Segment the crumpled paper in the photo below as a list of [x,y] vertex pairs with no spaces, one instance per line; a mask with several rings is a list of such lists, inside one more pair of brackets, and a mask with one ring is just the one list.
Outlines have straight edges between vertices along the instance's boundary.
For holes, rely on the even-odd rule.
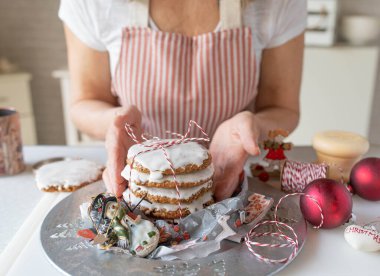
[[[189,215],[181,220],[174,226],[163,220],[156,220],[155,224],[159,228],[161,236],[165,235],[168,237],[166,242],[158,246],[147,258],[156,259],[160,259],[168,261],[177,259],[186,260],[205,257],[220,249],[222,240],[227,239],[238,243],[242,242],[244,235],[264,217],[271,207],[273,200],[264,196],[259,196],[268,203],[263,205],[256,212],[254,220],[248,224],[244,224],[244,209],[249,204],[248,199],[253,193],[248,191],[248,181],[246,176],[243,182],[241,191],[237,196],[221,201]],[[178,241],[177,244],[173,245],[173,241]],[[84,221],[85,217],[81,211]],[[80,208],[85,210],[85,207]]]
[[[267,198],[268,204],[261,211],[253,221],[248,224],[242,224],[242,212],[248,203],[248,197],[252,194],[248,190],[248,180],[246,176],[242,185],[242,191],[235,197],[230,198],[214,204],[202,210],[191,214],[178,222],[179,228],[189,234],[190,239],[181,241],[178,245],[161,245],[150,254],[148,258],[160,259],[168,261],[177,259],[186,260],[205,257],[220,249],[222,240],[227,239],[237,242],[241,242],[246,233],[265,216],[274,200]],[[162,220],[156,220],[156,226],[167,229],[170,235],[175,238],[175,234],[170,224]]]

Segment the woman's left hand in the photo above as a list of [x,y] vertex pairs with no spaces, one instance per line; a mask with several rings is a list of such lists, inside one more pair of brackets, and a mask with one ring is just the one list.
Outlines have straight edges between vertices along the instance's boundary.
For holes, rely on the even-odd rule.
[[212,156],[215,169],[214,183],[215,189],[214,195],[217,201],[225,199],[231,196],[239,184],[239,176],[243,170],[244,165],[249,155],[258,155],[260,152],[258,145],[258,139],[260,136],[258,122],[253,113],[246,111],[244,111],[225,121],[219,126],[215,133],[210,146],[210,151]]

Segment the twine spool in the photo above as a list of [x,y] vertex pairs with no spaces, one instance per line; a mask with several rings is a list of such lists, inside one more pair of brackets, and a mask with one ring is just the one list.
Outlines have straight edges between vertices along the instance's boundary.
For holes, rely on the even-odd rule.
[[329,166],[326,164],[319,164],[307,163],[289,160],[286,160],[283,166],[280,179],[281,185],[281,189],[285,192],[299,193],[303,191],[307,184],[316,179],[323,178],[327,178]]

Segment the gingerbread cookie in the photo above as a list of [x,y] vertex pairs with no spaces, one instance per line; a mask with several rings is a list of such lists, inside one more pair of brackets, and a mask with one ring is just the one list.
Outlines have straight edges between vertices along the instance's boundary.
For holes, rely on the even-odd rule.
[[146,196],[146,199],[152,202],[163,203],[177,204],[182,203],[190,203],[202,196],[206,193],[212,190],[213,182],[209,181],[202,185],[189,188],[180,188],[178,194],[176,189],[158,188],[153,188],[149,187],[139,186],[132,182],[130,185],[130,189],[132,193],[136,196],[140,198]]
[[121,174],[126,180],[130,178],[131,182],[135,183],[136,185],[149,187],[164,188],[172,189],[176,187],[176,185],[181,188],[189,188],[202,185],[212,180],[214,173],[214,168],[212,164],[205,168],[206,169],[196,171],[190,174],[180,174],[176,175],[177,182],[175,182],[173,175],[164,175],[159,172],[157,173],[154,172],[150,173],[142,173],[135,169],[130,170],[130,166],[127,165]]
[[104,167],[92,161],[81,159],[76,160],[65,160],[43,165],[35,171],[35,178],[39,189],[45,192],[72,192],[84,186],[99,180],[102,178],[102,174]]
[[[195,142],[191,142],[178,144],[164,148],[160,148],[150,151],[150,147],[155,141],[147,141],[143,145],[139,144],[131,147],[128,153],[128,163],[121,175],[129,181],[129,188],[124,195],[125,200],[132,205],[136,205],[142,200],[139,208],[145,213],[156,218],[169,219],[177,219],[181,217],[182,210],[182,217],[201,209],[208,205],[213,203],[212,194],[214,169],[211,163],[211,156],[206,148]],[[171,164],[175,172],[175,177],[172,173]]]
[[[211,191],[206,193],[197,199],[187,204],[175,204],[150,202],[142,200],[139,206],[140,210],[146,214],[146,215],[161,219],[179,219],[182,211],[182,217],[184,217],[199,210],[201,210],[210,205],[214,203]],[[128,190],[126,190],[123,195],[125,201],[129,203],[133,206],[138,204],[140,201],[142,199],[136,196]],[[181,212],[180,209],[180,205],[181,207]]]
[[[142,173],[150,174],[155,172],[155,177],[160,178],[160,175],[172,175],[173,173],[164,151],[165,150],[173,165],[176,175],[190,173],[204,169],[211,165],[211,156],[206,148],[195,142],[190,142],[174,145],[163,149],[159,148],[151,151],[147,151],[154,141],[150,140],[140,144],[136,144],[129,149],[127,159],[127,164],[130,165],[133,163],[133,168]],[[163,140],[167,142],[171,140]]]

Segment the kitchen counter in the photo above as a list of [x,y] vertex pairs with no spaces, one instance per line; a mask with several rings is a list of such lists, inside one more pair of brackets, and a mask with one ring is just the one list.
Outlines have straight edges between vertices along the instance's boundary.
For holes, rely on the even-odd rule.
[[[0,253],[0,275],[6,274],[11,275],[29,275],[33,272],[39,275],[62,275],[59,271],[50,263],[44,254],[39,238],[40,226],[45,216],[54,205],[68,195],[68,193],[43,193],[38,190],[35,184],[32,169],[33,164],[42,160],[54,157],[83,157],[104,164],[106,160],[106,153],[103,147],[30,146],[24,148],[25,160],[28,166],[26,171],[16,176],[0,177],[0,197],[2,201],[0,209]],[[360,274],[371,275],[378,275],[380,268],[380,252],[374,253],[366,253],[354,250],[346,243],[343,236],[344,226],[331,230],[317,230],[309,227],[308,238],[304,247],[298,256],[286,269],[278,274],[283,275],[356,275]],[[354,196],[354,212],[357,217],[358,223],[364,223],[380,217],[380,202],[370,202]],[[314,151],[308,147],[297,147],[288,154],[289,159],[304,161],[311,161],[315,159]],[[380,156],[380,147],[373,146],[367,156]]]

